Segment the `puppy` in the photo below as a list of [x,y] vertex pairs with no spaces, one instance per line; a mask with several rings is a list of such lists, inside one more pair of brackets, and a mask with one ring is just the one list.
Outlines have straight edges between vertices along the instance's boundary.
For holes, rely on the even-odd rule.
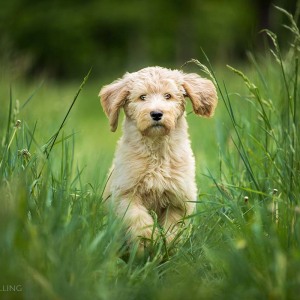
[[133,73],[127,73],[121,78],[102,88],[99,94],[102,106],[109,120],[110,126],[113,133],[117,129],[120,110],[124,109],[123,135],[119,141],[110,175],[104,193],[104,198],[112,202],[117,215],[124,220],[130,235],[132,242],[137,241],[143,246],[142,241],[157,237],[158,233],[157,228],[153,228],[154,222],[151,212],[155,212],[159,224],[165,233],[167,242],[171,242],[176,235],[183,219],[194,211],[197,198],[197,189],[195,179],[195,160],[191,148],[185,110],[187,97],[191,100],[195,114],[206,117],[212,117],[217,103],[217,95],[215,87],[211,81],[203,78],[196,74],[187,74],[177,70],[172,70],[160,67],[149,67]]

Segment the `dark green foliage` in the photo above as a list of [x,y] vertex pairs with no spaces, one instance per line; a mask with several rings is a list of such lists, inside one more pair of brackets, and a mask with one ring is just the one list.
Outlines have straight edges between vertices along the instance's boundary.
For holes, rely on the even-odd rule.
[[[45,73],[57,76],[77,77],[86,72],[91,66],[101,75],[109,76],[121,70],[135,69],[147,65],[182,65],[187,59],[201,56],[201,48],[215,60],[235,60],[244,58],[245,49],[251,48],[249,41],[257,40],[258,47],[262,47],[261,39],[255,38],[258,31],[269,26],[278,27],[279,21],[274,15],[274,11],[270,1],[263,1],[266,5],[261,5],[261,1],[239,0],[224,1],[214,0],[207,1],[189,0],[182,1],[160,0],[145,1],[141,0],[124,1],[120,0],[89,0],[83,1],[41,0],[12,0],[2,2],[0,13],[0,54],[3,59],[0,63],[5,65],[10,61],[19,72],[36,73]],[[276,4],[294,11],[295,7],[295,0],[275,0]]]

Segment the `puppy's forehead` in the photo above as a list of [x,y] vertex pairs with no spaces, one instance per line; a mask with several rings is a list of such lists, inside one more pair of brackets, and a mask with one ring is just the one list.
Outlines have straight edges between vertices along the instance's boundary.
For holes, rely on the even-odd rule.
[[133,92],[156,93],[167,92],[169,89],[169,92],[173,91],[178,90],[178,86],[182,84],[182,77],[180,72],[176,70],[170,70],[165,68],[157,67],[149,67],[134,73],[131,73],[131,87]]

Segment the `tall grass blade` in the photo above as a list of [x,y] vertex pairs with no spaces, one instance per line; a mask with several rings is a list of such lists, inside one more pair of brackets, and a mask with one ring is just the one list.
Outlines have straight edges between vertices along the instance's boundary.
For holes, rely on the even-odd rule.
[[40,84],[33,92],[24,102],[21,106],[20,109],[21,111],[24,107],[25,109],[26,104],[27,106],[28,104],[33,98],[38,91],[42,86],[44,82],[42,81]]
[[[66,121],[77,99],[79,95],[87,81],[91,72],[91,68],[88,73],[84,78],[83,82],[81,84],[75,96],[74,97],[72,102],[69,108],[60,125],[57,131],[54,135],[52,141],[49,146],[49,151],[47,148],[46,155],[46,159],[47,161],[53,148],[60,132],[65,124]],[[45,163],[44,163],[39,173],[38,177],[39,179],[41,175],[44,167],[45,165]]]
[[8,145],[9,138],[10,134],[10,129],[12,122],[12,101],[13,103],[12,96],[12,87],[10,86],[9,103],[8,120],[7,124],[6,135],[4,145]]

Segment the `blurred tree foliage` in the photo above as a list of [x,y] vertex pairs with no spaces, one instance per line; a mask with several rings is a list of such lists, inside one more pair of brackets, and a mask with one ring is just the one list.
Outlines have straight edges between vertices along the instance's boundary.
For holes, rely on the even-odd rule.
[[[276,26],[280,21],[273,18],[270,13],[273,9],[270,0],[126,0],[10,0],[2,2],[0,13],[0,53],[3,61],[14,61],[18,68],[25,72],[33,74],[43,72],[51,75],[68,77],[81,76],[92,66],[101,74],[107,74],[126,69],[132,69],[152,64],[172,66],[178,67],[191,58],[199,58],[202,48],[212,60],[221,60],[231,58],[242,59],[246,48],[250,47],[259,30],[267,26]],[[291,11],[295,11],[295,0],[278,0],[272,2]]]

